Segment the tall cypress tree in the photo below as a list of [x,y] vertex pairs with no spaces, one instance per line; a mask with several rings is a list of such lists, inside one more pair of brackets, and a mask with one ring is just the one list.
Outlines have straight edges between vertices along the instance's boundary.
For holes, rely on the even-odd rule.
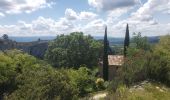
[[107,33],[107,25],[105,29],[104,42],[104,49],[103,62],[103,78],[106,82],[108,79],[108,46]]
[[130,40],[129,33],[129,27],[127,23],[125,38],[124,43],[124,54],[125,58],[127,54],[127,49],[129,45]]

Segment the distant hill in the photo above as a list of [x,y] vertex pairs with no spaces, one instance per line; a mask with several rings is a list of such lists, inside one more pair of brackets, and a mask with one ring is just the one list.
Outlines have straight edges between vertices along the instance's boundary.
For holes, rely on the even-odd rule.
[[[110,45],[123,45],[124,43],[124,38],[119,38],[109,37],[108,40],[110,43]],[[157,36],[150,36],[152,37],[147,37],[150,44],[151,43],[158,43],[159,42],[159,38],[161,37]],[[103,37],[93,37],[98,40],[103,40]]]
[[17,42],[31,42],[39,40],[37,39],[44,40],[52,40],[56,38],[56,36],[38,36],[24,37],[20,37],[14,36],[16,37],[9,37],[9,39],[10,39]]
[[[46,40],[52,40],[56,38],[56,36],[38,36],[40,37],[36,36],[38,37],[9,37],[10,39],[15,41],[18,42],[31,42],[39,40],[37,39]],[[123,44],[124,42],[124,38],[119,38],[109,37],[108,39],[111,45],[113,44],[120,45],[118,44]],[[150,36],[152,37],[148,37],[148,41],[151,43],[157,43],[159,40],[159,36]],[[101,36],[94,36],[94,39],[99,40],[103,40],[103,37]]]

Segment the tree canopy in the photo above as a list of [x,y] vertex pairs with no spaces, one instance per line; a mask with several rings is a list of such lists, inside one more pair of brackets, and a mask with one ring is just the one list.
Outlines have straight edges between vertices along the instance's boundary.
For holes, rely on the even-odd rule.
[[45,56],[45,58],[52,66],[57,67],[70,67],[79,68],[80,65],[86,65],[90,67],[95,66],[97,65],[98,61],[102,54],[102,43],[94,39],[90,35],[86,36],[81,32],[72,32],[74,33],[70,33],[70,35],[61,35],[57,36],[57,38],[53,41],[49,43],[49,46]]
[[7,39],[9,38],[7,34],[3,34],[2,38],[5,40],[9,40]]

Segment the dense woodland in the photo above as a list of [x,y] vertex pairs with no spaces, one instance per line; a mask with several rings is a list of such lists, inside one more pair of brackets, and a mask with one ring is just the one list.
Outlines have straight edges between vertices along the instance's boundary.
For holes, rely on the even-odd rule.
[[[56,37],[56,39],[50,42],[44,58],[43,60],[38,59],[28,54],[16,49],[10,50],[0,51],[0,99],[5,100],[75,100],[83,98],[92,93],[99,91],[109,91],[109,93],[117,93],[118,89],[122,86],[127,88],[133,85],[142,81],[147,80],[156,82],[160,82],[165,85],[170,86],[170,36],[161,36],[159,43],[154,44],[150,44],[147,39],[147,37],[142,37],[140,33],[134,34],[130,41],[128,48],[126,48],[126,56],[124,64],[118,72],[119,75],[111,81],[104,81],[102,77],[98,77],[98,63],[100,59],[103,59],[104,48],[103,41],[96,40],[90,35],[86,36],[81,32],[75,32],[68,35],[60,35]],[[123,55],[123,46],[118,48],[115,46],[111,47],[113,55],[116,52]],[[116,95],[118,100],[120,95]]]

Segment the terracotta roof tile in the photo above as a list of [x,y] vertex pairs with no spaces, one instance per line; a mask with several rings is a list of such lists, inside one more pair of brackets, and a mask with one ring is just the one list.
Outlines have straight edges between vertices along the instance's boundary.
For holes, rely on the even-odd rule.
[[117,65],[121,66],[123,64],[124,60],[124,56],[122,55],[108,55],[108,64],[111,65]]

